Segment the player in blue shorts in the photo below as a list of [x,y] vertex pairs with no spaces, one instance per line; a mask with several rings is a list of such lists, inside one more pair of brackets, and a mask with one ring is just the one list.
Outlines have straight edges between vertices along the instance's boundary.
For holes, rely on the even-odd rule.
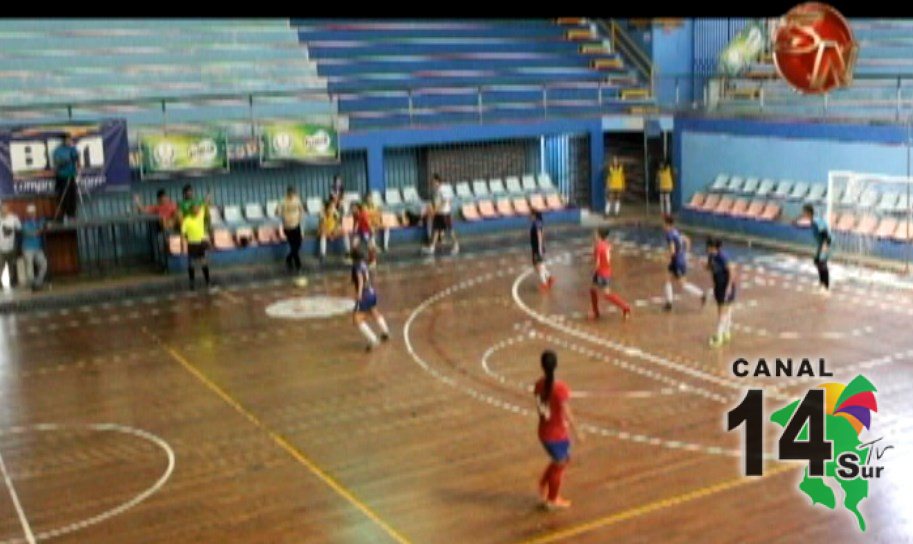
[[370,352],[380,343],[366,320],[369,315],[374,319],[381,331],[380,341],[389,341],[389,331],[386,321],[377,308],[377,293],[372,283],[369,267],[360,248],[353,248],[351,254],[353,262],[351,273],[352,282],[355,288],[355,305],[353,313],[353,322],[369,343],[366,350]]
[[710,347],[718,347],[731,340],[732,306],[735,299],[737,289],[735,268],[722,248],[722,240],[718,238],[708,238],[707,243],[707,261],[706,266],[712,277],[714,298],[717,304],[718,312],[717,330],[715,335],[710,337]]
[[816,243],[816,251],[813,261],[818,271],[821,294],[827,296],[830,294],[830,280],[828,264],[832,239],[827,223],[822,217],[815,217],[813,205],[807,204],[803,206],[803,217],[809,221],[812,233]]
[[675,228],[674,219],[671,215],[665,215],[663,228],[670,257],[668,268],[668,276],[665,286],[665,296],[666,302],[663,309],[671,312],[673,300],[673,280],[684,291],[699,298],[703,299],[705,294],[699,287],[685,280],[687,272],[687,253],[691,246],[690,239]]
[[532,263],[537,273],[540,280],[540,290],[544,292],[550,290],[554,284],[555,279],[547,268],[544,261],[545,246],[544,245],[544,230],[542,214],[538,211],[533,211],[531,215],[530,238],[532,257]]

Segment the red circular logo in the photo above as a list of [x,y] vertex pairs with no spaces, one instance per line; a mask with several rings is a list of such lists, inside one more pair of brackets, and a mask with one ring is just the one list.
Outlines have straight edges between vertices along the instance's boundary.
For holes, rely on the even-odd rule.
[[849,25],[842,15],[832,7],[822,3],[808,2],[797,6],[790,10],[782,20],[775,34],[773,58],[779,75],[801,93],[815,94],[826,93],[832,89],[849,85],[852,79],[853,68],[858,48]]

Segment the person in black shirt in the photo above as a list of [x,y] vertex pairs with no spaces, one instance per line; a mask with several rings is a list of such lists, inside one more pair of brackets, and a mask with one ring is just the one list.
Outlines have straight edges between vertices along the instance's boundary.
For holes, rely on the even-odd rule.
[[547,291],[551,289],[554,284],[555,280],[547,268],[544,261],[544,226],[541,213],[537,211],[533,211],[531,215],[530,239],[532,254],[532,263],[540,279],[540,290]]

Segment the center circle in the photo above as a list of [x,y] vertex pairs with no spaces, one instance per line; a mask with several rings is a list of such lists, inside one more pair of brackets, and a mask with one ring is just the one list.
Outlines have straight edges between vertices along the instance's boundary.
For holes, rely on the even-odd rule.
[[270,317],[282,319],[313,319],[330,317],[352,312],[354,303],[351,298],[321,295],[286,299],[273,303],[266,308],[266,314]]

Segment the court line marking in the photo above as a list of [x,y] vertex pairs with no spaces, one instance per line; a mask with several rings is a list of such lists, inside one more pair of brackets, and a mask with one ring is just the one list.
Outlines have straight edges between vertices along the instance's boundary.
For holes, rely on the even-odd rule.
[[760,478],[739,477],[677,495],[657,500],[613,514],[599,518],[574,526],[537,537],[521,541],[520,544],[545,544],[565,539],[610,526],[639,517],[704,498],[733,489],[755,483],[800,467],[788,465],[781,465],[771,470],[767,471],[766,475]]
[[17,493],[12,482],[3,459],[2,453],[0,453],[0,470],[11,498],[25,536],[26,541],[30,544],[35,544],[36,540],[24,511],[22,507]]
[[[35,536],[35,540],[43,540],[71,533],[102,522],[126,512],[145,500],[160,490],[170,478],[175,466],[175,455],[173,450],[165,440],[153,434],[143,430],[127,426],[110,423],[84,425],[88,429],[103,432],[117,432],[138,437],[154,444],[164,451],[168,460],[165,471],[154,484],[130,500],[95,516],[54,529],[44,531]],[[79,428],[84,426],[53,424],[39,424],[30,426],[19,426],[4,430],[0,430],[0,436],[11,434],[22,434],[29,431],[48,432],[64,430],[68,428]],[[20,542],[19,538],[0,542],[0,544],[13,544]]]
[[[412,312],[403,326],[403,339],[407,351],[415,363],[437,380],[477,400],[522,416],[530,417],[536,414],[533,410],[511,403],[458,383],[454,378],[445,375],[434,368],[417,353],[411,340],[411,332],[412,324],[418,316],[433,304],[453,294],[470,288],[485,281],[514,272],[517,266],[502,270],[497,274],[491,273],[468,279],[439,291],[422,301]],[[691,451],[738,458],[743,452],[739,449],[728,450],[718,446],[711,446],[674,440],[667,440],[646,435],[602,427],[586,423],[580,423],[581,430],[596,435],[639,443],[666,447],[670,449]],[[773,458],[773,454],[765,453],[765,459]]]
[[400,544],[412,544],[408,540],[388,524],[368,506],[342,485],[324,471],[297,448],[280,435],[270,428],[232,396],[209,378],[192,363],[146,328],[142,326],[142,331],[165,351],[188,372],[196,378],[206,387],[243,417],[266,434],[279,448],[283,450],[321,481],[356,508],[395,541]]

